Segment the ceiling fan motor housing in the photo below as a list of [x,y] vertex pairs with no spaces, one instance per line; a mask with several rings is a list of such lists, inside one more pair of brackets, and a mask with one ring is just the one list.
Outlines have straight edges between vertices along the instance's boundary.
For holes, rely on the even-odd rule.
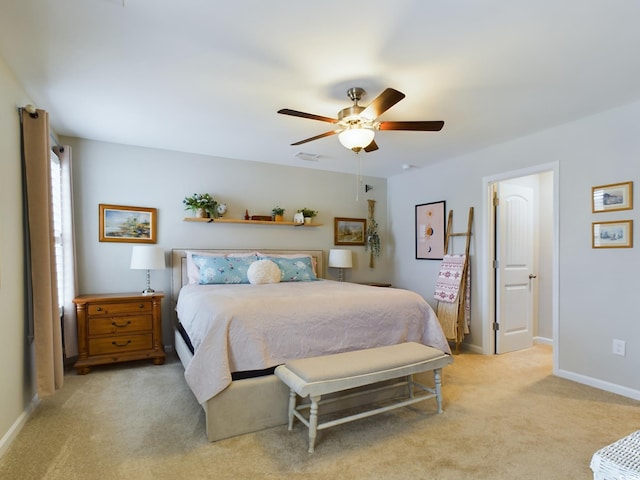
[[370,120],[362,118],[359,114],[366,108],[356,105],[354,105],[343,109],[338,113],[338,117],[339,123],[350,124],[360,123],[363,120]]

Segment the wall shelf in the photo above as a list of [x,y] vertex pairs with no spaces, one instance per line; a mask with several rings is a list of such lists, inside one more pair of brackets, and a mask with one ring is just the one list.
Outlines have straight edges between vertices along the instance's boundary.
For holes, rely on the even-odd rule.
[[184,221],[190,222],[211,223],[225,223],[244,224],[285,226],[306,227],[317,227],[322,226],[322,224],[316,223],[304,224],[300,224],[285,221],[279,222],[263,220],[249,220],[225,218],[207,218],[189,217],[185,217]]

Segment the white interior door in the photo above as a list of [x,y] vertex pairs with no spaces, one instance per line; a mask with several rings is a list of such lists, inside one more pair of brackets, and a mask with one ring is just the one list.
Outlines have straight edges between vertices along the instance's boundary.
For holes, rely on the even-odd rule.
[[496,284],[496,353],[505,353],[531,347],[533,343],[533,290],[535,275],[533,271],[534,249],[533,223],[534,217],[534,193],[531,187],[507,183],[498,183],[499,202],[496,211],[497,230],[496,235],[496,251],[497,257]]

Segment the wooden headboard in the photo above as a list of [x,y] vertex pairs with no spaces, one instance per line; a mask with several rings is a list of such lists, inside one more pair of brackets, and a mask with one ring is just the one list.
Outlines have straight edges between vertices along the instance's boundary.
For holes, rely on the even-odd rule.
[[172,273],[171,296],[172,306],[175,307],[180,289],[188,283],[186,263],[186,251],[193,251],[225,254],[232,253],[248,253],[257,251],[267,254],[307,254],[312,256],[316,262],[317,274],[320,279],[325,277],[324,250],[287,250],[265,249],[214,249],[188,248],[186,249],[172,249]]

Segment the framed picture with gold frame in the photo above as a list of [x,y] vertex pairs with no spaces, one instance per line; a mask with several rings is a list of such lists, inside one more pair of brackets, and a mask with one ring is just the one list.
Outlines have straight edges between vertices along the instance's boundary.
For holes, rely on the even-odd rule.
[[592,248],[633,248],[633,220],[623,220],[621,221],[592,222]]
[[365,245],[366,219],[352,218],[340,218],[336,217],[334,220],[334,245]]
[[613,211],[628,210],[633,209],[633,181],[592,187],[592,213],[597,213]]
[[152,243],[156,243],[157,231],[157,209],[153,208],[99,204],[99,242],[106,242]]

